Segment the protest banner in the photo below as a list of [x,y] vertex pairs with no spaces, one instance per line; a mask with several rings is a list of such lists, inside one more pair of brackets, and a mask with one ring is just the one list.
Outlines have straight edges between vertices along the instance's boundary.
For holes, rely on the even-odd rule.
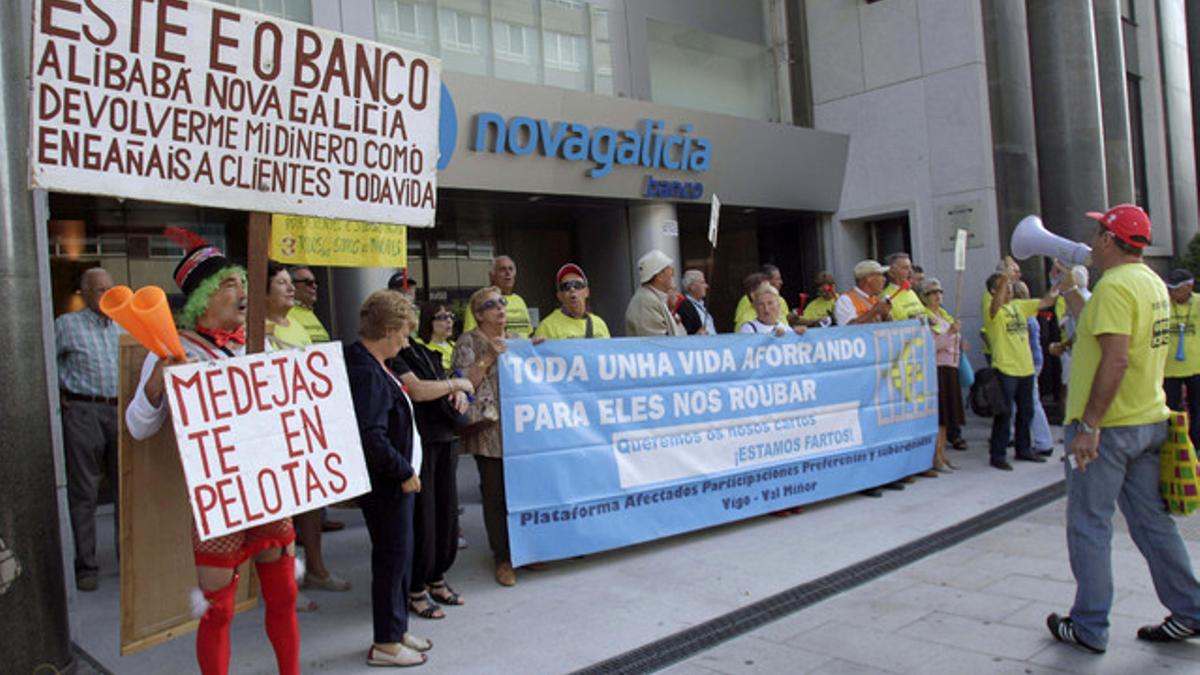
[[34,7],[30,102],[30,177],[34,188],[238,209],[336,218],[351,215],[364,220],[427,227],[434,226],[441,61],[414,52],[201,0],[162,0],[156,4],[123,0],[39,0]]
[[166,373],[165,387],[196,530],[202,541],[365,494],[370,488],[340,342],[171,367]]
[[271,235],[270,258],[283,264],[362,267],[407,267],[407,231],[406,227],[352,220],[276,215],[271,218]]
[[512,564],[563,558],[655,539],[879,486],[930,468],[937,429],[937,397],[933,340],[926,325],[911,321],[810,331],[802,336],[739,335],[677,339],[618,338],[614,340],[511,341],[501,360],[500,372],[505,476]]

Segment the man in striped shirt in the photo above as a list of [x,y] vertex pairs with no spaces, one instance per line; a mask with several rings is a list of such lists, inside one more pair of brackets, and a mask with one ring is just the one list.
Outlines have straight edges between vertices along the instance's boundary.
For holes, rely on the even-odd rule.
[[104,269],[97,267],[86,270],[80,278],[78,291],[87,305],[81,310],[59,316],[55,322],[57,360],[62,408],[62,417],[69,509],[75,544],[75,571],[77,589],[91,592],[98,588],[98,566],[95,552],[96,544],[95,513],[102,476],[107,472],[115,493],[117,486],[117,424],[118,340],[121,329],[100,311],[100,299],[112,285],[112,279]]

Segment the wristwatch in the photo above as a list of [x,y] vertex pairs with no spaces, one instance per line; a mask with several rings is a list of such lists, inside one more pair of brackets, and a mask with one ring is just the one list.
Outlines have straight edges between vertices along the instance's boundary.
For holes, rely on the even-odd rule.
[[1092,435],[1097,434],[1101,431],[1098,427],[1094,427],[1090,425],[1081,418],[1078,421],[1079,427],[1081,432],[1085,434]]

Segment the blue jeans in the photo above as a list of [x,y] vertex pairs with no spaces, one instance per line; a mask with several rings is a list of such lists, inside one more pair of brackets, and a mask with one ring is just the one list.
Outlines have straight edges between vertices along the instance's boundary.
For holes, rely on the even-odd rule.
[[1020,456],[1028,456],[1032,454],[1030,429],[1033,416],[1033,393],[1035,376],[1016,377],[998,373],[999,380],[1005,392],[1005,397],[1010,403],[1010,407],[1015,408],[1015,421],[1011,414],[994,417],[990,441],[990,457],[992,461],[1002,460],[1006,458],[1010,432],[1015,432],[1015,453]]
[[[1070,613],[1078,637],[1088,645],[1105,648],[1110,634],[1108,617],[1114,594],[1111,561],[1112,520],[1116,505],[1120,506],[1133,541],[1148,564],[1158,599],[1178,621],[1191,628],[1200,629],[1200,584],[1195,577],[1187,550],[1172,518],[1167,512],[1159,492],[1159,449],[1167,436],[1167,422],[1148,425],[1104,428],[1101,432],[1098,457],[1082,472],[1065,463],[1067,490],[1067,541],[1071,567],[1077,583],[1075,601]],[[1074,422],[1066,430],[1064,441],[1068,450],[1078,428]]]

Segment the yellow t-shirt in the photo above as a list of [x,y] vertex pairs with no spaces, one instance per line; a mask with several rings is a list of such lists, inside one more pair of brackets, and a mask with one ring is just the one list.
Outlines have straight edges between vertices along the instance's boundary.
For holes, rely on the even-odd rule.
[[[521,296],[514,293],[504,297],[508,303],[506,307],[507,319],[506,332],[524,338],[528,338],[534,332],[526,303]],[[477,323],[473,313],[468,306],[464,322],[463,334],[477,328]]]
[[1145,263],[1128,263],[1105,271],[1081,315],[1073,351],[1065,419],[1067,423],[1080,419],[1086,407],[1101,357],[1097,335],[1129,335],[1128,364],[1115,398],[1100,423],[1101,427],[1131,426],[1157,423],[1166,419],[1169,413],[1162,384],[1171,338],[1170,298],[1162,280]]
[[814,321],[829,317],[832,318],[836,302],[836,298],[818,297],[806,305],[802,318]]
[[890,298],[891,304],[890,316],[894,320],[898,321],[921,317],[929,314],[927,309],[915,292],[911,288],[903,290],[897,293],[899,286],[889,283],[885,288],[882,294],[884,298]]
[[[757,313],[752,304],[748,296],[743,295],[739,301],[735,310],[734,327],[734,333],[740,332],[741,325],[757,318]],[[781,296],[779,299],[779,313],[778,320],[786,324],[789,307],[785,299]]]
[[[550,339],[561,339],[582,338],[586,337],[587,327],[587,320],[569,317],[559,309],[555,309],[551,314],[541,321],[533,335]],[[589,314],[592,321],[592,338],[607,338],[611,337],[608,327],[602,318],[595,314]]]
[[1032,376],[1035,371],[1029,339],[1027,319],[1036,315],[1040,301],[1035,299],[1026,300],[1010,300],[999,309],[994,317],[990,317],[990,307],[985,310],[984,322],[990,346],[993,368],[1008,376],[1017,377]]
[[312,344],[330,341],[330,336],[320,320],[312,310],[297,304],[289,310],[288,317],[289,323],[302,325],[308,334]]
[[282,343],[281,348],[308,346],[312,345],[313,343],[306,328],[300,321],[292,320],[289,312],[289,325],[285,326],[268,321],[269,325],[273,326],[271,337],[275,342]]
[[[1165,369],[1165,378],[1181,378],[1200,374],[1200,336],[1197,332],[1197,325],[1200,321],[1200,295],[1193,293],[1187,302],[1183,304],[1171,303],[1170,341]],[[1181,328],[1183,344],[1182,354],[1185,358],[1179,361],[1180,350]]]

